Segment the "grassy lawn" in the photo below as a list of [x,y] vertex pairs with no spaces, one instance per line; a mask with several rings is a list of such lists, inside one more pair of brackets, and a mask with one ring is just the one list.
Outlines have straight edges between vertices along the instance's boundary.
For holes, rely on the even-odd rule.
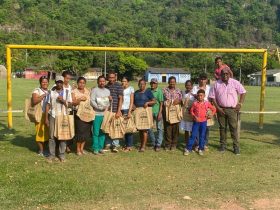
[[[34,125],[25,121],[22,113],[14,114],[13,122],[14,126],[13,135],[4,135],[10,132],[6,128],[6,115],[0,113],[0,209],[133,209],[274,209],[278,209],[280,204],[280,177],[279,168],[280,154],[279,150],[280,142],[279,115],[266,115],[264,130],[258,130],[258,115],[242,115],[241,150],[241,156],[235,156],[230,150],[224,154],[217,153],[219,135],[217,125],[213,126],[210,135],[210,151],[203,157],[193,154],[187,157],[182,155],[183,147],[183,134],[180,135],[180,148],[176,151],[155,153],[150,149],[140,154],[135,150],[130,153],[107,154],[103,156],[95,156],[91,154],[81,157],[71,154],[67,155],[67,162],[48,164],[43,157],[38,157],[36,153],[37,149],[34,138]],[[37,85],[38,81],[29,81],[21,79],[13,79],[13,109],[24,109],[24,99],[26,99]],[[267,87],[265,109],[271,111],[279,110],[280,98],[279,99],[280,89],[275,87]],[[257,111],[259,107],[259,87],[247,87],[248,93],[243,110]],[[6,109],[6,80],[0,80],[0,109]],[[138,145],[138,134],[135,134],[135,145]],[[88,86],[93,86],[93,82],[89,82]],[[231,149],[231,141],[228,137],[230,144],[228,148]]]

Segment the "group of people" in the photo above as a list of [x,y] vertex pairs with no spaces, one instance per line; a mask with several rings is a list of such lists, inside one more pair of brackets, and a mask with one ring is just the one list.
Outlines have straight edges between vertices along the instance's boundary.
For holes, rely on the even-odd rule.
[[[139,130],[140,142],[139,152],[144,152],[149,137],[156,152],[160,151],[164,140],[164,146],[165,150],[175,150],[177,146],[179,133],[179,129],[185,130],[185,137],[186,147],[184,151],[184,155],[189,155],[195,149],[201,156],[208,147],[210,126],[214,116],[217,116],[220,130],[220,152],[226,152],[226,131],[228,125],[233,141],[233,150],[236,155],[240,155],[239,143],[237,135],[237,117],[238,113],[241,108],[245,98],[246,91],[240,82],[234,79],[232,72],[228,66],[222,63],[221,57],[215,59],[217,66],[215,73],[216,82],[211,88],[208,84],[208,79],[206,74],[200,74],[198,86],[194,86],[191,80],[185,81],[185,90],[182,91],[176,87],[176,78],[172,76],[168,78],[168,86],[162,89],[158,87],[158,79],[152,78],[150,82],[150,88],[146,88],[146,82],[143,78],[138,81],[138,91],[130,86],[128,77],[122,77],[121,84],[116,81],[116,74],[112,71],[108,73],[107,78],[104,76],[99,76],[97,80],[97,87],[90,90],[86,88],[86,80],[83,76],[78,78],[76,87],[73,89],[69,83],[71,76],[69,72],[65,71],[61,76],[57,76],[55,80],[55,85],[49,90],[49,79],[43,76],[39,79],[40,87],[35,89],[32,95],[32,103],[37,104],[41,103],[43,113],[41,121],[36,124],[36,139],[39,149],[39,155],[45,156],[48,141],[48,161],[52,162],[57,155],[61,162],[65,162],[65,152],[69,152],[74,140],[76,143],[76,155],[82,155],[87,153],[84,148],[87,140],[92,138],[92,143],[91,147],[93,154],[98,155],[102,154],[109,149],[113,152],[117,153],[120,148],[120,139],[112,139],[102,131],[101,127],[104,119],[104,113],[109,110],[114,113],[115,118],[123,117],[128,118],[132,117],[133,111],[139,107],[146,108],[151,107],[154,127],[150,129]],[[57,126],[55,118],[59,115],[66,115],[70,113],[74,115],[75,129],[75,135],[73,139],[57,139],[54,134]],[[95,119],[91,122],[86,122],[80,119],[76,112],[82,102],[89,102],[95,113]],[[169,106],[180,106],[183,112],[183,116],[180,123],[169,123],[167,119],[167,111]],[[126,133],[124,136],[123,152],[130,152],[133,147],[133,133]]]

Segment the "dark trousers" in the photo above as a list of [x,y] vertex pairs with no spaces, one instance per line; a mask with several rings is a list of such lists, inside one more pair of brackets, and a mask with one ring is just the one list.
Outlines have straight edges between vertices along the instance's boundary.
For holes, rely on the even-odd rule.
[[179,123],[171,124],[169,124],[169,123],[165,121],[164,124],[165,143],[165,148],[176,147],[177,145],[179,133]]
[[[128,147],[132,147],[133,145],[133,133],[126,133],[124,136],[125,142],[125,146]],[[122,114],[122,115],[126,116],[128,115],[128,111],[130,110],[126,109],[125,110],[121,110]]]
[[226,114],[222,114],[218,112],[217,117],[218,115],[218,120],[220,128],[220,141],[221,147],[223,147],[225,148],[227,143],[226,140],[226,128],[228,124],[230,132],[231,133],[231,137],[233,141],[233,148],[239,148],[239,143],[237,135],[237,112],[236,113],[235,109],[229,108],[225,108],[223,109],[225,113]]
[[55,158],[56,152],[56,147],[58,144],[58,152],[59,158],[64,159],[65,157],[66,143],[67,142],[62,140],[58,140],[54,137],[55,123],[55,117],[54,119],[51,115],[47,116],[49,117],[49,151],[50,155],[49,157],[50,159]]

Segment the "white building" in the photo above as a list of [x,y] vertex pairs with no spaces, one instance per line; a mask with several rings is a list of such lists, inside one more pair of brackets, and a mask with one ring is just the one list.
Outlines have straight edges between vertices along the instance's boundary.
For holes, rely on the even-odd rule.
[[[267,70],[266,77],[266,85],[269,86],[280,86],[280,69],[269,69],[271,70]],[[250,85],[259,86],[261,85],[261,80],[262,74],[261,71],[257,72],[246,76],[248,77],[250,81]]]

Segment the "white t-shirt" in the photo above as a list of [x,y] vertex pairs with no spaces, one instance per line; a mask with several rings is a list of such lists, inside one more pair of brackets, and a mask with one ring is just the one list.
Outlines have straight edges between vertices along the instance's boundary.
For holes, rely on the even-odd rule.
[[129,86],[128,88],[124,89],[123,94],[123,101],[122,108],[120,109],[124,110],[129,109],[130,105],[130,98],[131,94],[135,94],[133,93],[135,92],[133,87]]
[[32,94],[34,93],[40,96],[44,95],[45,93],[46,95],[41,102],[42,110],[44,113],[46,109],[46,103],[47,105],[49,95],[49,91],[48,90],[44,90],[41,88],[35,88],[35,89],[32,93]]
[[[50,93],[50,97],[48,97],[48,104],[50,104],[50,107],[49,114],[51,114],[51,116],[55,118],[56,116],[61,114],[64,105],[58,102],[57,103],[57,98],[61,95],[62,95],[64,100],[71,103],[72,102],[72,98],[71,93],[69,90],[67,92],[64,88],[63,91],[60,93],[59,94],[56,90],[52,90]],[[62,114],[66,115],[66,109],[64,106],[64,113]],[[57,114],[56,112],[57,110]]]
[[[204,100],[207,101],[208,101],[209,94],[211,87],[208,85],[206,85],[205,93],[205,97]],[[194,86],[192,92],[192,94],[196,95],[199,89],[200,89],[199,86]]]

